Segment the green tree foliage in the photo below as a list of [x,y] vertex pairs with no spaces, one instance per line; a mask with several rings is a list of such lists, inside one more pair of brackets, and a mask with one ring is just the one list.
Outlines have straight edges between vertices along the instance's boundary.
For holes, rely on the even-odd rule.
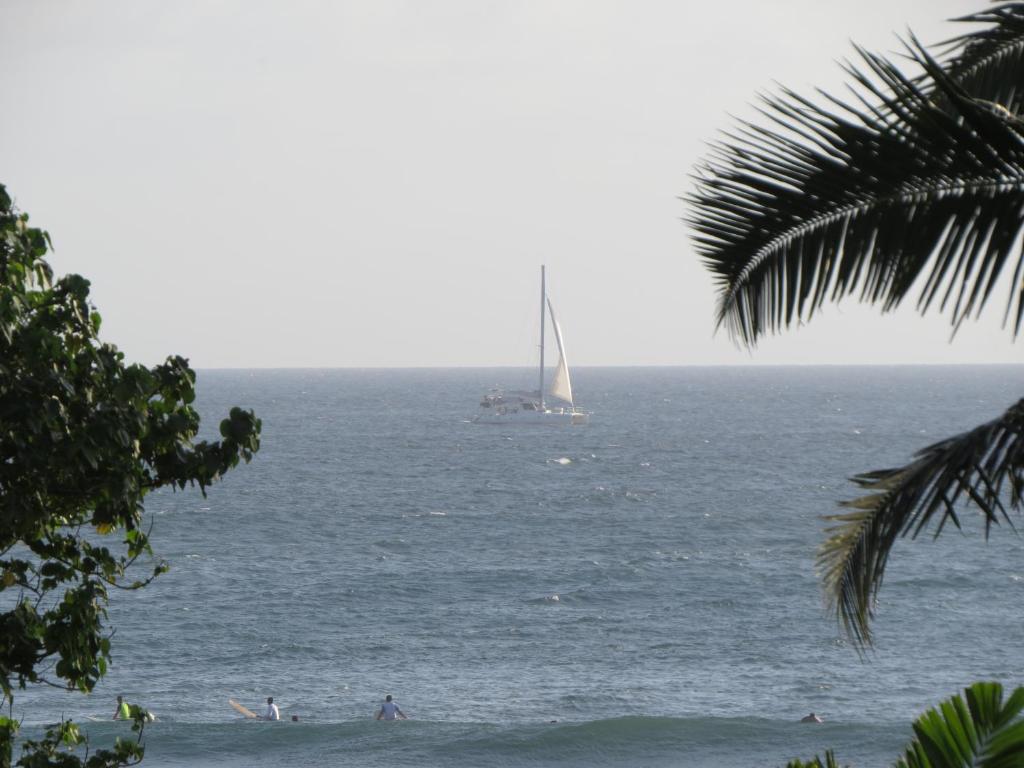
[[[720,286],[718,322],[745,344],[811,317],[824,303],[852,295],[890,310],[913,296],[921,313],[935,308],[949,315],[954,328],[993,304],[1001,304],[1005,324],[1016,337],[1024,326],[1024,143],[1024,2],[999,3],[961,21],[988,24],[941,46],[934,56],[912,36],[906,45],[907,58],[921,71],[911,77],[885,58],[860,50],[864,68],[847,65],[855,97],[844,100],[824,94],[817,102],[788,91],[765,100],[763,110],[771,126],[743,123],[719,144],[698,173],[696,191],[689,197],[696,247]],[[844,504],[846,511],[829,517],[833,524],[818,556],[826,593],[848,635],[862,648],[871,644],[870,623],[890,552],[897,539],[961,523],[957,512],[970,504],[983,513],[986,531],[1024,503],[1024,399],[991,422],[923,449],[905,466],[859,473],[854,479],[869,494]]]
[[[51,243],[46,232],[29,226],[28,215],[17,211],[5,188],[0,184],[0,609],[0,695],[8,716],[0,717],[0,766],[10,765],[17,724],[12,712],[15,690],[40,682],[87,693],[105,672],[111,656],[110,634],[104,625],[110,589],[141,589],[168,567],[154,558],[143,520],[143,498],[155,488],[196,486],[202,491],[241,460],[248,462],[259,448],[260,422],[251,411],[234,408],[221,423],[219,442],[194,442],[201,422],[193,407],[195,376],[185,359],[173,356],[154,368],[127,364],[116,347],[99,341],[100,315],[88,304],[89,282],[73,274],[56,280],[44,258]],[[67,750],[80,746],[84,737],[72,723],[64,723],[41,742],[29,743],[19,766],[108,766],[140,758],[142,747],[121,741],[113,752],[96,753],[82,762]],[[136,707],[133,714],[140,737],[145,713]]]

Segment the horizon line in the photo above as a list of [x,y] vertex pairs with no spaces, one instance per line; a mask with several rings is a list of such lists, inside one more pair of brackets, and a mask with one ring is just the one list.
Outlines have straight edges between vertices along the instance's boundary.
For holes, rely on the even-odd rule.
[[[851,363],[755,363],[625,364],[573,365],[572,371],[606,369],[679,369],[702,368],[864,368],[872,367],[877,368],[1010,367],[1023,367],[1024,362],[966,362],[876,363],[855,362]],[[196,366],[193,370],[222,371],[238,370],[263,371],[275,371],[348,370],[355,371],[378,370],[408,371],[473,370],[535,370],[537,366],[519,365],[476,365],[460,364],[443,366],[407,365],[360,365],[337,366],[326,365],[262,366]]]

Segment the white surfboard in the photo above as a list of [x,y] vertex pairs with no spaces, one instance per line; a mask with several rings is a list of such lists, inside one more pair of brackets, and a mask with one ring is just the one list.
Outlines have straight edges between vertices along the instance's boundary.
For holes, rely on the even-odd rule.
[[256,714],[233,699],[229,699],[229,704],[237,711],[247,718],[254,719],[258,717]]
[[[93,722],[130,722],[130,720],[107,718],[90,715],[85,715],[86,719]],[[152,723],[157,721],[157,718],[151,711],[146,719],[146,723]]]

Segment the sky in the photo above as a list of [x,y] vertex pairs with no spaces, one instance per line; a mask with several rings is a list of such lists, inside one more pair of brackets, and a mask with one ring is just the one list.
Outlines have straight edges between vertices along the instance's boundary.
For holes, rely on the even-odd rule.
[[985,8],[985,0],[734,0],[726,2],[631,0],[0,0],[0,54],[5,108],[0,123],[0,183],[53,239],[55,271],[80,273],[92,281],[92,301],[104,319],[102,337],[122,349],[129,360],[151,364],[180,353],[197,368],[529,366],[537,359],[539,266],[543,264],[573,366],[1017,363],[1022,359],[997,302],[952,338],[948,315],[917,315],[910,306],[889,314],[849,299],[748,351],[714,328],[715,286],[693,249],[681,198],[692,190],[692,171],[734,116],[752,117],[757,94],[787,86],[805,94],[817,87],[839,93],[846,81],[837,62],[854,56],[852,41],[878,53],[895,52],[908,27],[925,42],[939,42],[965,29],[944,20]]

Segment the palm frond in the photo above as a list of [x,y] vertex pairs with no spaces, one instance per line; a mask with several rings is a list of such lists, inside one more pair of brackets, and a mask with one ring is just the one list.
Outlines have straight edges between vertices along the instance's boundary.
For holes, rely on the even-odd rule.
[[898,537],[915,537],[933,523],[937,537],[948,521],[960,528],[958,513],[966,501],[978,508],[984,517],[986,538],[994,524],[1004,521],[1013,526],[1007,510],[1020,510],[1024,501],[1024,400],[1019,401],[997,419],[966,432],[934,444],[918,452],[914,461],[904,467],[866,472],[851,479],[870,493],[840,505],[851,511],[825,517],[832,523],[816,558],[830,608],[835,611],[845,631],[858,647],[871,645],[870,622],[890,551]]
[[1020,114],[1024,109],[1024,2],[1006,2],[981,12],[954,19],[958,22],[986,24],[990,26],[961,35],[937,46],[946,74],[973,98],[986,100],[1000,105],[1013,114]]
[[[969,97],[913,39],[908,48],[952,107],[938,107],[933,90],[905,76],[887,60],[860,50],[867,71],[847,65],[858,95],[847,103],[824,93],[822,105],[788,91],[765,99],[761,112],[774,124],[772,128],[745,122],[712,149],[711,158],[697,170],[696,190],[686,198],[696,248],[720,288],[717,322],[746,343],[810,316],[826,301],[854,294],[889,311],[901,303],[920,276],[923,282],[917,305],[921,313],[937,303],[957,325],[986,304],[999,277],[1010,267],[1018,284],[1024,264],[1015,243],[1024,225],[1024,126],[1011,116]],[[1024,316],[1020,291],[1010,287],[1005,316],[1016,336]]]
[[978,682],[965,689],[963,697],[956,695],[925,713],[915,721],[913,728],[915,736],[902,758],[895,763],[896,768],[938,768],[948,766],[973,766],[977,768],[1007,768],[1024,764],[1024,720],[1020,719],[1024,706],[1024,688],[1016,688],[1004,704],[1002,686],[995,682]]

